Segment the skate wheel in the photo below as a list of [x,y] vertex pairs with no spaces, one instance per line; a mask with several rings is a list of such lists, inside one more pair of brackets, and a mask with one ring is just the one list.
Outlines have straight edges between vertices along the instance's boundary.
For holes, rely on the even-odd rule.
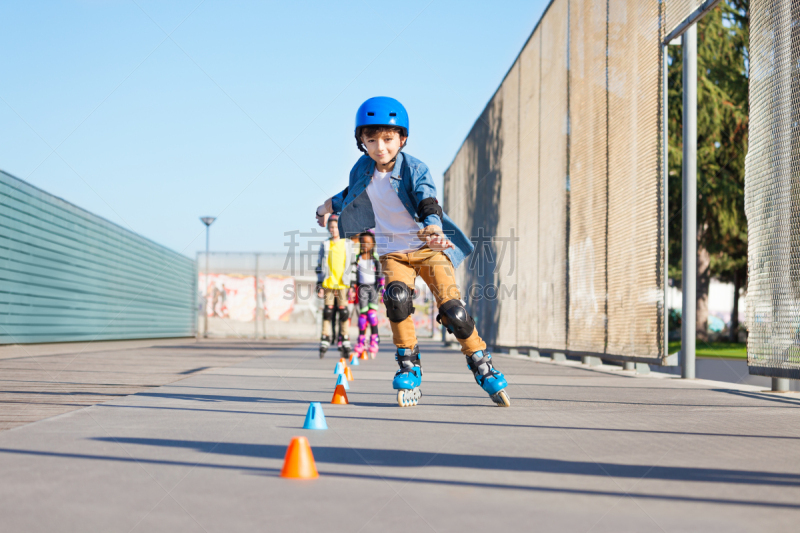
[[503,407],[510,407],[510,399],[504,390],[495,394],[490,396],[490,397],[498,406]]
[[399,407],[404,407],[415,406],[418,402],[421,397],[421,392],[418,388],[411,390],[398,390],[397,399]]

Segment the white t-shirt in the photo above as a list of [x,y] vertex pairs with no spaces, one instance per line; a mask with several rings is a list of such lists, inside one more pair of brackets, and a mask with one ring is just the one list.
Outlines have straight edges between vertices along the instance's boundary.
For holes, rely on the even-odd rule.
[[371,181],[366,190],[372,204],[375,220],[376,251],[381,256],[385,254],[397,252],[408,253],[419,249],[426,244],[416,236],[420,228],[405,208],[391,184],[391,172],[379,172],[376,168]]
[[361,284],[375,285],[375,267],[374,260],[371,258],[363,259],[359,258],[358,263],[358,283]]

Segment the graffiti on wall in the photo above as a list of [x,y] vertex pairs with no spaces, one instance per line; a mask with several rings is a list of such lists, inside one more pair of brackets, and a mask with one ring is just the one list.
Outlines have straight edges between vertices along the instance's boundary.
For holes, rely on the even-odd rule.
[[268,276],[259,278],[262,288],[263,300],[263,306],[266,318],[272,320],[288,321],[294,309],[295,300],[286,297],[287,294],[295,294],[295,280],[291,277]]
[[249,323],[256,319],[256,309],[263,308],[265,319],[288,321],[294,308],[294,300],[285,298],[287,285],[294,290],[295,282],[292,277],[269,276],[260,276],[256,287],[256,277],[236,274],[200,274],[198,278],[200,288],[205,286],[206,313],[208,317],[225,318]]

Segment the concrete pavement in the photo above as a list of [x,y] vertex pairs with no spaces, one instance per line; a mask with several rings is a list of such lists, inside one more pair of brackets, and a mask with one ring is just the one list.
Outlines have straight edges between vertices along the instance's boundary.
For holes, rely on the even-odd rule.
[[[314,344],[289,342],[245,344],[256,357],[232,366],[207,368],[178,381],[0,433],[0,530],[5,531],[552,531],[794,531],[800,515],[800,396],[768,394],[752,387],[700,381],[688,383],[661,375],[638,377],[626,372],[498,357],[495,364],[510,378],[511,409],[497,408],[475,384],[459,352],[423,344],[423,396],[419,407],[399,409],[390,382],[395,365],[387,348],[376,359],[355,367],[347,406],[331,405],[334,358],[318,359]],[[278,478],[286,446],[293,435],[308,436],[321,477],[313,482]],[[300,429],[309,401],[322,401],[330,430],[313,432]],[[199,346],[223,353],[227,344],[217,341]]]
[[[231,342],[216,346],[197,344],[194,338],[121,341],[62,343],[30,345],[0,345],[0,430],[8,429],[159,386],[182,379],[193,373],[214,367],[221,367],[251,359],[256,353],[249,345]],[[281,344],[276,340],[273,345]]]

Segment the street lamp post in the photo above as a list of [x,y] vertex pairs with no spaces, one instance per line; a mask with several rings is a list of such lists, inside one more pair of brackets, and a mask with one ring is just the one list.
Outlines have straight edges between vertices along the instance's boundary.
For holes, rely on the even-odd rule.
[[[209,265],[209,242],[210,226],[216,219],[216,217],[201,217],[200,220],[206,225],[206,245],[205,258],[206,262],[205,269],[205,291],[209,290],[208,289]],[[204,324],[204,338],[207,338],[208,334],[208,314],[207,312],[208,296],[207,292],[204,292],[204,302],[203,306]]]

